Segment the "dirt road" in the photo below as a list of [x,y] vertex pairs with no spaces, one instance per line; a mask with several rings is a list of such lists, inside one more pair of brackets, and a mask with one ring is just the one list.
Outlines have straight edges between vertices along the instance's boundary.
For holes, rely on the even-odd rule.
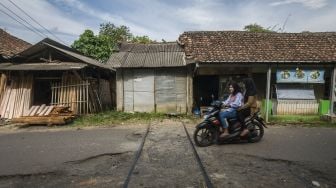
[[[81,135],[75,130],[24,132],[0,133],[0,147],[1,151],[0,160],[0,187],[122,187],[133,162],[138,147],[145,133],[147,125],[138,125],[102,129],[81,130]],[[319,128],[279,127],[274,126],[266,130],[265,136],[261,142],[251,144],[247,143],[216,145],[204,148],[196,148],[210,177],[214,187],[332,187],[336,187],[336,129]],[[181,123],[176,121],[166,120],[162,122],[153,122],[148,135],[141,155],[135,167],[129,183],[129,187],[204,187],[205,183],[192,151]],[[47,165],[50,161],[51,166],[46,165],[40,168],[34,164],[42,158]],[[192,134],[195,125],[187,124],[188,132]],[[7,163],[22,160],[12,169]],[[63,153],[61,159],[56,157],[56,153]],[[59,143],[68,146],[57,147]],[[47,152],[37,152],[42,148]],[[22,162],[25,156],[30,159]],[[30,171],[28,166],[34,166]],[[23,174],[21,169],[27,169]],[[28,144],[31,148],[27,149]]]

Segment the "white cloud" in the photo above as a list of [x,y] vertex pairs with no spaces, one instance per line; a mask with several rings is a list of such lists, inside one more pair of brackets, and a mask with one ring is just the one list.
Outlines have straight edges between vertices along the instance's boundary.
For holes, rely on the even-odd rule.
[[[13,2],[41,24],[61,39],[60,35],[77,35],[81,33],[85,30],[86,26],[78,21],[67,17],[64,12],[62,12],[46,1],[34,0],[27,1],[25,0],[18,0],[16,1],[12,0]],[[1,27],[7,27],[8,30],[12,30],[16,32],[19,37],[26,40],[31,43],[36,43],[43,38],[32,32],[27,35],[28,32],[19,32],[19,30],[27,30],[26,28],[10,18],[6,15],[0,14],[4,19],[0,19],[0,23]],[[31,20],[27,16],[8,1],[3,1],[2,3],[21,17],[28,21],[42,32],[46,34],[51,38],[55,38]],[[73,41],[65,41],[69,44]],[[0,9],[5,10],[2,6]]]
[[301,4],[312,9],[318,9],[326,6],[327,4],[327,0],[282,0],[278,1],[275,2],[269,4],[275,6],[291,4],[296,3]]
[[[324,0],[245,0],[238,1],[226,0],[188,0],[184,1],[174,0],[168,1],[146,0],[127,0],[127,2],[121,0],[117,0],[110,2],[101,0],[93,1],[65,0],[58,0],[51,3],[47,1],[34,0],[28,1],[22,0],[14,1],[47,28],[56,32],[60,38],[64,39],[70,44],[80,34],[86,29],[90,29],[97,33],[99,29],[99,24],[105,22],[111,22],[117,25],[124,25],[128,26],[133,34],[138,35],[146,35],[153,39],[160,41],[162,39],[170,41],[176,40],[181,33],[185,31],[200,30],[242,30],[244,26],[253,23],[257,23],[265,27],[271,27],[277,25],[277,28],[282,27],[288,15],[291,15],[286,25],[285,31],[290,32],[300,32],[304,30],[315,31],[336,31],[336,26],[334,20],[336,13],[335,9],[336,3],[332,1]],[[20,29],[25,30],[24,28],[0,13],[0,27],[6,27],[9,31],[13,30],[16,33],[20,33]],[[26,31],[17,36],[30,42],[39,38],[34,33]],[[288,6],[290,5],[301,5],[299,6]]]
[[[82,2],[77,0],[58,0],[58,2],[61,2],[70,7],[74,9],[78,10],[84,14],[89,15],[93,17],[106,22],[110,22],[117,25],[125,25],[131,28],[132,31],[136,31],[136,34],[143,35],[145,35],[152,32],[146,28],[141,26],[141,25],[133,23],[129,21],[127,21],[121,16],[104,12],[100,10],[94,9],[93,7]],[[97,25],[99,24],[98,22]]]

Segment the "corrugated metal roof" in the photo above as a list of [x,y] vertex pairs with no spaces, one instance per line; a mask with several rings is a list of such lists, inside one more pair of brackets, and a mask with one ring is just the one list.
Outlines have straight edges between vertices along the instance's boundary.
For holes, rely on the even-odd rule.
[[83,55],[78,54],[74,52],[57,47],[47,43],[44,43],[47,45],[62,52],[67,54],[80,60],[87,64],[99,67],[107,69],[112,69],[111,67],[103,63],[101,63],[98,61]]
[[87,66],[87,64],[81,63],[66,62],[62,62],[63,63],[22,63],[18,64],[8,63],[4,63],[0,64],[0,70],[74,70],[81,69]]
[[175,42],[171,43],[167,43],[145,44],[133,44],[125,43],[121,44],[119,53],[113,53],[107,63],[110,66],[114,68],[126,67],[130,68],[143,67],[177,67],[186,65],[184,57],[184,53],[182,47]]
[[59,43],[55,41],[48,38],[46,38],[41,41],[27,49],[17,54],[17,58],[27,58],[37,53],[38,52],[45,50],[47,48],[52,48],[75,59],[79,60],[80,63],[84,63],[85,64],[102,68],[107,69],[114,70],[111,68],[112,67],[107,65],[89,57],[82,55],[81,53],[74,49]]

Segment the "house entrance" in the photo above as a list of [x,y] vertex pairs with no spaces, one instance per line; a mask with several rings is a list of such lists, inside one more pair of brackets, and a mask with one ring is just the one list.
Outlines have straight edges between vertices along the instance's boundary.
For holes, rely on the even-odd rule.
[[215,75],[216,76],[196,76],[194,80],[194,101],[195,99],[196,106],[200,107],[201,106],[209,106],[213,100],[218,100],[219,86],[219,76]]
[[49,105],[51,101],[51,80],[41,79],[36,79],[34,83],[33,90],[33,105],[40,105],[44,104]]

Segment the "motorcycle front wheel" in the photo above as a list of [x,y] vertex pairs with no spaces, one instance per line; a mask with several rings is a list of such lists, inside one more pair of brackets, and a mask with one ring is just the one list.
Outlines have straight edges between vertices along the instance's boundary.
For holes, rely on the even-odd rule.
[[216,135],[215,136],[215,131],[206,127],[202,127],[200,128],[196,128],[195,132],[194,130],[194,136],[193,134],[194,140],[196,145],[200,147],[204,147],[212,145],[215,141]]

